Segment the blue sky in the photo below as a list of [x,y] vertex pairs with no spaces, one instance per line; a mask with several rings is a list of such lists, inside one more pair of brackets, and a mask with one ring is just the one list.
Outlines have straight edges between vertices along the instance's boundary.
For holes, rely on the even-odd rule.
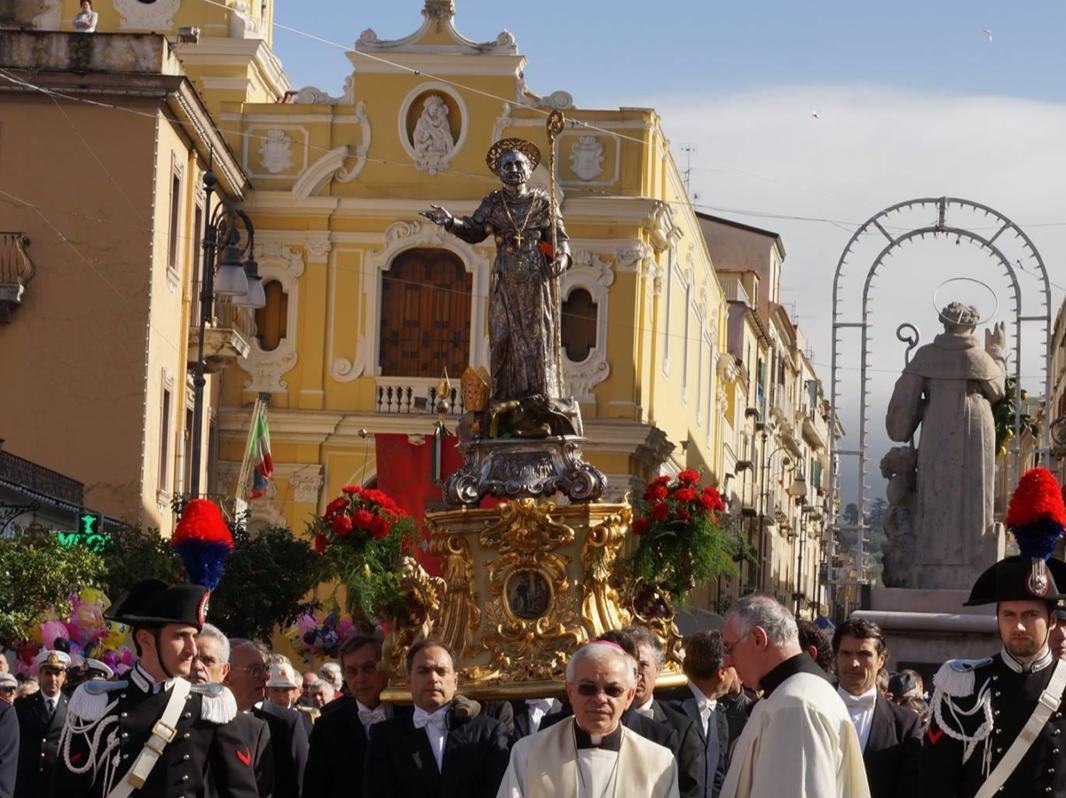
[[[491,40],[503,27],[513,32],[529,60],[528,77],[532,87],[567,87],[582,105],[629,105],[632,97],[700,91],[729,92],[808,83],[873,83],[933,93],[997,94],[1042,99],[1064,98],[1066,6],[1063,2],[854,2],[649,2],[593,0],[547,1],[534,4],[480,0],[457,0],[458,29],[473,40]],[[419,0],[391,0],[387,3],[344,0],[281,1],[277,5],[276,20],[350,46],[363,29],[370,26],[383,38],[397,38],[412,32],[421,21]],[[347,65],[340,52],[278,30],[275,45],[296,85],[329,83],[338,89]]]
[[[955,196],[989,205],[1024,228],[1041,254],[1053,280],[1052,315],[1062,302],[1066,280],[1066,52],[1066,2],[903,2],[737,3],[577,0],[528,4],[457,0],[457,27],[465,36],[483,42],[507,27],[528,59],[527,82],[534,92],[570,91],[579,107],[651,106],[658,110],[682,168],[681,146],[693,144],[691,186],[698,208],[781,233],[788,253],[782,277],[782,299],[798,320],[828,390],[833,272],[852,231],[887,206],[915,197]],[[938,330],[932,299],[940,282],[958,275],[981,276],[998,293],[1001,321],[1009,304],[1006,284],[976,250],[919,245],[902,256],[882,279],[876,297],[871,415],[871,487],[881,490],[875,464],[889,444],[883,430],[883,412],[903,356],[893,334],[899,322],[917,323],[925,344]],[[383,38],[405,37],[420,25],[421,0],[393,0],[387,3],[321,1],[280,4],[276,20],[349,46],[367,26]],[[277,30],[274,45],[296,87],[312,84],[338,95],[350,65],[340,50]],[[840,414],[853,447],[858,411],[857,373],[843,372]],[[1039,341],[1024,339],[1023,385],[1036,395],[1043,388]],[[858,480],[843,472],[845,491]]]

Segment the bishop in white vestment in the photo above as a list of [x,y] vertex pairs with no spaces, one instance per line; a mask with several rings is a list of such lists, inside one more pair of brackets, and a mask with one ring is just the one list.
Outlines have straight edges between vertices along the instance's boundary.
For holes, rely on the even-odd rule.
[[576,651],[567,668],[567,691],[575,716],[516,742],[512,750],[509,765],[496,798],[623,798],[628,795],[646,798],[678,798],[677,764],[671,751],[636,734],[620,724],[621,715],[633,698],[636,662],[614,643],[593,642]]

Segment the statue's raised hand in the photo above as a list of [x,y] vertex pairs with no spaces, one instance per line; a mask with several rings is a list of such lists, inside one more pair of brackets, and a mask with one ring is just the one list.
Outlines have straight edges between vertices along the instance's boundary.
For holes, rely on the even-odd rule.
[[429,210],[421,211],[420,215],[428,219],[439,226],[449,227],[454,219],[453,215],[443,207],[436,205],[431,205]]
[[985,329],[985,350],[988,352],[995,350],[1002,352],[1006,349],[1006,335],[1004,322],[997,322],[994,326],[992,330]]

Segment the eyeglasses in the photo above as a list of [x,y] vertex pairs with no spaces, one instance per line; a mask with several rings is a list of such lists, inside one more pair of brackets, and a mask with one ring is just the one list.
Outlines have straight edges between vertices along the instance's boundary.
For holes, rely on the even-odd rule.
[[585,682],[577,684],[577,691],[581,696],[592,697],[602,693],[611,698],[618,698],[622,696],[626,693],[626,688],[618,684],[611,684],[601,687],[595,684]]
[[731,656],[733,651],[734,647],[744,641],[750,634],[751,630],[750,630],[736,640],[730,643],[728,643],[723,640],[723,651],[726,656]]

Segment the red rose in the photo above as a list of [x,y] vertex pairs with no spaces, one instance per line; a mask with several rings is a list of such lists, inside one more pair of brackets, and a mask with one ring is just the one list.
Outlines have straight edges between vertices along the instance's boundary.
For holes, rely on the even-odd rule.
[[651,510],[653,518],[658,521],[664,521],[668,518],[670,511],[669,506],[663,502],[653,504]]
[[690,502],[696,500],[697,496],[697,493],[695,489],[690,487],[680,487],[674,493],[674,498],[679,501],[684,502]]
[[651,484],[645,492],[644,497],[645,501],[659,501],[665,499],[668,494],[668,490],[664,485],[658,484]]
[[670,481],[670,477],[664,475],[657,478],[650,483],[652,485],[667,485]]
[[700,498],[702,505],[709,510],[717,510],[721,511],[725,509],[724,503],[718,490],[712,486],[706,486]]
[[353,525],[352,518],[347,515],[342,515],[333,520],[331,527],[334,534],[338,537],[342,538],[348,536],[353,530]]
[[329,516],[333,516],[347,508],[348,504],[348,499],[344,497],[339,497],[329,503],[326,508],[325,515]]
[[314,538],[314,548],[317,553],[324,554],[328,546],[326,537],[321,534],[316,534]]
[[370,532],[373,538],[380,539],[387,537],[391,530],[391,523],[387,518],[380,516],[374,516],[371,521]]
[[634,535],[641,535],[645,533],[649,525],[649,520],[643,516],[636,519],[632,524],[631,530]]
[[342,488],[342,492],[349,495],[358,494],[362,493],[363,489],[359,486],[353,485],[349,485]]
[[678,475],[678,479],[680,483],[691,485],[699,482],[700,475],[696,470],[690,469],[684,469]]
[[684,522],[687,522],[691,520],[691,514],[686,510],[682,509],[677,511],[677,515],[678,519]]
[[365,531],[369,531],[374,517],[372,513],[365,509],[361,508],[356,510],[352,517],[352,522],[355,528]]

